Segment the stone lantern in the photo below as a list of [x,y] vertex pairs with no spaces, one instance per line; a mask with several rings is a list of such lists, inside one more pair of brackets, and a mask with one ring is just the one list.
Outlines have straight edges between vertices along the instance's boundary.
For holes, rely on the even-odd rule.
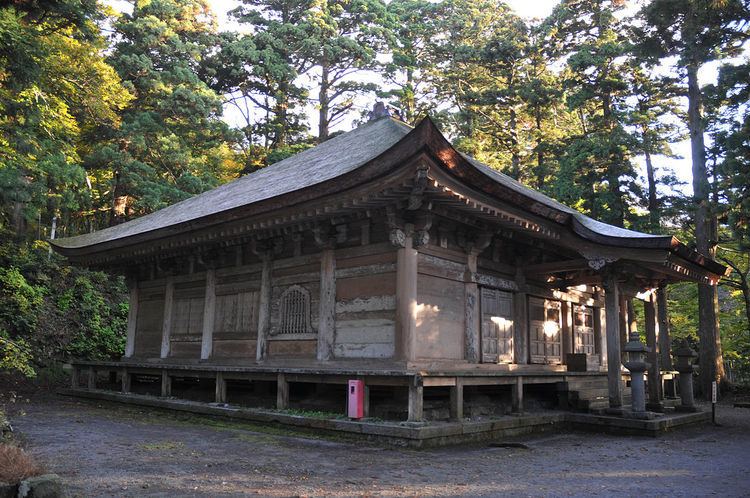
[[695,370],[693,362],[697,355],[693,350],[688,347],[686,342],[682,342],[681,346],[674,352],[677,359],[676,364],[676,370],[680,373],[679,378],[681,405],[677,407],[677,410],[687,412],[694,412],[698,410],[695,404],[693,390],[693,374]]
[[646,413],[644,373],[650,365],[646,362],[646,353],[650,352],[650,348],[641,342],[640,337],[637,332],[631,332],[629,342],[625,345],[626,359],[624,366],[630,371],[631,377],[632,412],[637,415]]

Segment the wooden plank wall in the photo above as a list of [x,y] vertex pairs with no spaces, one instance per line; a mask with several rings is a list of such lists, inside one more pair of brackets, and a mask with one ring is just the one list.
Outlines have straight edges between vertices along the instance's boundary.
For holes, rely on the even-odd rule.
[[148,357],[159,356],[161,345],[165,287],[162,281],[139,282],[138,302],[136,324],[135,348],[134,357]]
[[338,358],[392,358],[395,352],[395,335],[396,249],[387,244],[379,244],[367,247],[360,251],[338,251],[336,265],[336,330],[334,346],[334,356]]
[[255,359],[258,328],[258,318],[260,273],[258,265],[220,269],[217,276],[212,355],[213,358],[232,358]]
[[203,278],[175,283],[174,290],[174,298],[172,324],[172,328],[170,336],[170,356],[177,358],[200,358],[203,322],[205,291],[205,275],[199,275]]
[[466,256],[457,251],[440,250],[441,248],[432,246],[430,253],[420,252],[418,256],[417,275],[417,301],[416,332],[418,336],[415,353],[416,359],[464,360],[465,312],[465,288]]

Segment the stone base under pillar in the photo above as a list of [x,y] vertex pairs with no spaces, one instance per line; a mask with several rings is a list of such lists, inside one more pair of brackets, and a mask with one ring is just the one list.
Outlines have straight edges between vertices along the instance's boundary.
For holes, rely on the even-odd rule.
[[646,420],[651,420],[657,417],[658,414],[651,411],[639,412],[634,412],[629,408],[625,407],[619,407],[615,408],[607,408],[604,412],[606,415],[629,419]]
[[631,411],[626,409],[623,414],[623,418],[642,420],[651,420],[657,417],[658,414],[650,411],[638,412]]
[[618,416],[619,417],[624,415],[625,409],[622,407],[609,407],[611,408],[606,408],[604,411],[605,414],[614,416]]
[[659,402],[655,403],[650,402],[646,404],[646,409],[649,411],[655,412],[662,413],[665,411],[665,406],[663,402]]
[[675,407],[675,411],[685,413],[691,413],[701,411],[695,406],[687,406],[679,405]]

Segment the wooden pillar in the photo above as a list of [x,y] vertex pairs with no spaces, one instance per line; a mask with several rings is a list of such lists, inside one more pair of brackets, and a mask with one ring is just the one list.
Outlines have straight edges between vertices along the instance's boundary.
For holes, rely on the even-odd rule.
[[477,271],[477,260],[478,254],[474,251],[469,251],[467,255],[467,269],[469,274],[465,280],[465,359],[470,363],[479,363],[481,358],[480,333],[481,322],[480,311],[480,298],[478,286],[473,277]]
[[516,382],[512,386],[512,412],[518,414],[523,413],[523,377],[519,375],[515,378]]
[[629,332],[629,326],[630,322],[627,315],[627,299],[625,295],[621,293],[618,287],[618,294],[619,298],[618,300],[619,312],[618,316],[619,324],[619,333],[620,351],[622,351],[628,340]]
[[129,307],[127,323],[127,337],[124,357],[129,358],[135,354],[135,345],[137,324],[138,308],[139,300],[137,279],[133,278],[128,278],[127,283],[129,291]]
[[575,352],[574,347],[573,328],[571,316],[573,310],[572,309],[572,304],[566,301],[561,301],[561,319],[562,325],[561,330],[562,338],[562,357],[563,363],[567,363],[567,354],[573,353]]
[[127,368],[121,368],[121,392],[126,393],[131,392],[131,385],[132,375]]
[[171,397],[171,377],[169,374],[168,370],[164,369],[161,373],[161,397]]
[[603,309],[599,307],[595,307],[593,310],[593,318],[594,334],[595,348],[599,361],[599,366],[604,366],[607,364],[605,350],[606,352],[606,338],[604,335],[604,329],[606,322],[603,318]]
[[270,327],[271,305],[271,285],[272,259],[270,253],[261,253],[262,264],[261,279],[259,294],[258,325],[257,337],[256,360],[261,361],[267,356],[267,339]]
[[515,364],[524,364],[528,363],[529,356],[528,343],[528,335],[529,331],[528,322],[528,300],[526,292],[526,279],[519,263],[515,277],[515,281],[519,289],[513,296],[514,329],[513,334],[514,360]]
[[658,328],[658,339],[660,367],[665,370],[673,370],[671,354],[671,348],[670,327],[667,302],[667,296],[666,287],[663,285],[658,287],[657,292]]
[[415,346],[416,336],[416,311],[417,289],[417,250],[413,248],[412,235],[403,235],[403,244],[397,251],[397,263],[396,312],[396,333],[397,337],[396,348],[396,356],[407,361],[413,361],[416,356]]
[[423,420],[423,410],[424,390],[421,377],[415,376],[409,385],[408,400],[408,421],[413,422],[419,422]]
[[88,369],[87,381],[87,385],[88,389],[95,389],[96,387],[96,376],[97,374],[95,369],[93,366],[89,366]]
[[174,297],[174,277],[169,276],[166,278],[165,291],[165,295],[163,316],[162,339],[160,357],[165,358],[169,357],[171,344],[170,342],[172,323]]
[[71,387],[75,389],[79,387],[80,368],[76,365],[72,365],[71,374]]
[[335,251],[331,248],[324,248],[321,253],[320,280],[319,319],[317,350],[317,359],[325,361],[333,358],[333,352],[335,337],[335,321],[336,291],[335,268]]
[[283,409],[287,409],[289,406],[289,384],[286,380],[285,376],[282,372],[277,375],[277,397],[276,406],[279,410]]
[[607,357],[609,402],[610,408],[618,408],[622,407],[621,369],[620,327],[621,323],[619,287],[616,274],[611,273],[605,276],[605,302],[606,324]]
[[215,269],[209,267],[206,271],[206,280],[204,306],[202,335],[201,356],[202,361],[210,358],[212,354],[214,324],[215,320],[215,311],[216,295],[215,290],[216,280]]
[[227,397],[226,382],[224,378],[223,373],[219,371],[220,372],[216,372],[215,381],[215,403],[226,403]]
[[450,388],[450,419],[456,421],[461,421],[464,417],[464,386],[461,378],[457,377],[455,380],[455,385]]
[[649,409],[659,409],[661,406],[661,400],[663,399],[658,347],[657,338],[657,325],[655,305],[656,297],[652,291],[644,303],[644,316],[645,322],[646,342],[651,351],[647,353],[649,366],[648,371]]

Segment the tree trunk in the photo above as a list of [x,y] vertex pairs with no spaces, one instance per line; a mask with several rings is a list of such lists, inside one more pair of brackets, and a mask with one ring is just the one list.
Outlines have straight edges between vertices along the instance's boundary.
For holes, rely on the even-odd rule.
[[648,190],[648,205],[650,224],[652,230],[658,229],[660,225],[660,214],[656,188],[655,172],[650,151],[650,144],[648,136],[648,129],[646,125],[643,125],[642,129],[643,143],[647,174]]
[[415,124],[416,117],[416,101],[414,79],[414,71],[410,67],[406,72],[407,78],[404,93],[405,93],[404,97],[403,110],[404,114],[401,119],[410,124]]
[[329,124],[328,120],[330,103],[329,102],[329,67],[325,55],[321,62],[321,78],[319,96],[319,121],[318,142],[321,143],[327,139],[329,135]]
[[[705,157],[704,130],[702,111],[702,97],[697,75],[698,65],[690,62],[687,66],[688,80],[688,123],[691,145],[693,185],[695,210],[695,233],[697,250],[702,254],[714,258],[716,254],[716,240],[712,236],[713,214],[709,200],[710,189]],[[699,315],[699,386],[700,391],[705,397],[711,393],[711,383],[715,380],[721,382],[725,380],[718,320],[718,294],[716,286],[699,282],[698,287]]]
[[740,273],[741,283],[741,289],[743,296],[745,307],[745,313],[746,317],[748,334],[750,334],[750,287],[748,284],[748,276]]
[[108,226],[114,226],[125,221],[127,201],[128,197],[125,191],[125,187],[120,180],[120,174],[118,170],[114,174],[114,178],[115,184],[113,188],[113,195]]
[[537,160],[536,183],[537,189],[541,190],[544,186],[546,180],[546,176],[544,162],[544,155],[542,145],[542,129],[541,112],[538,105],[535,111],[535,117],[536,129],[538,134],[537,143]]
[[511,144],[511,169],[513,178],[520,181],[520,156],[518,148],[517,114],[515,108],[511,106],[510,110],[509,123],[509,129]]
[[288,138],[288,104],[289,82],[282,82],[279,86],[278,96],[276,95],[274,137],[272,144],[273,149],[286,145]]

